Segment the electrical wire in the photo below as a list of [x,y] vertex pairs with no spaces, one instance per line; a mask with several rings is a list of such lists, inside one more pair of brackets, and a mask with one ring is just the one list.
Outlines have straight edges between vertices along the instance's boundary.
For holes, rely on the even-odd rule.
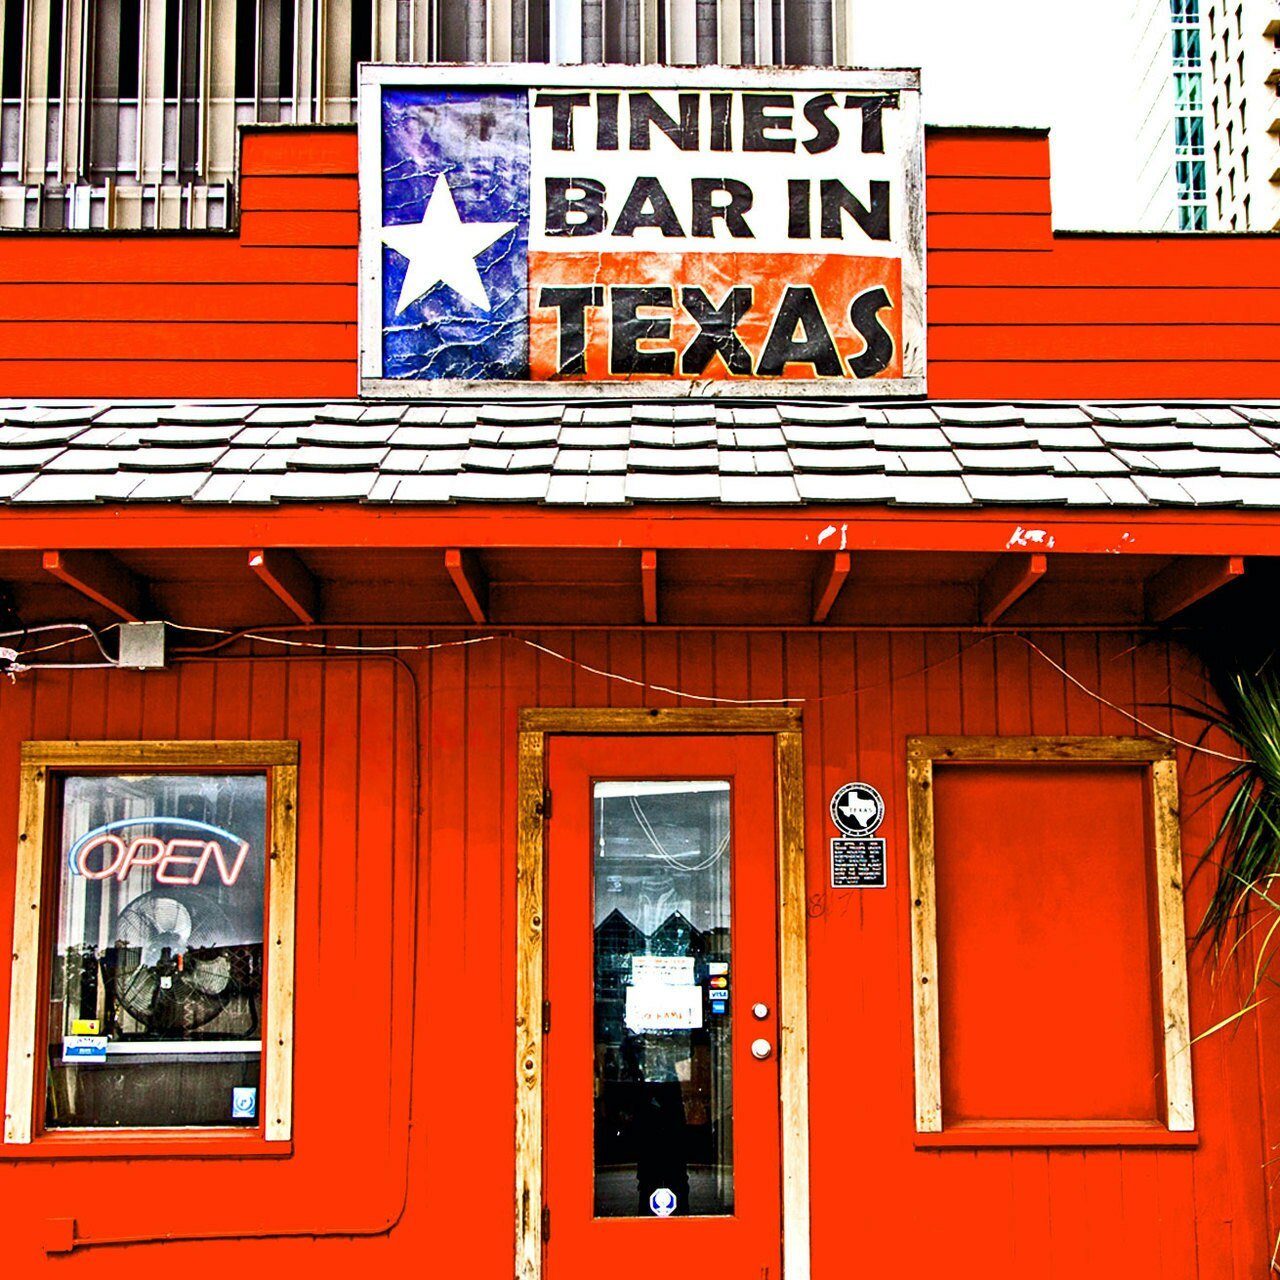
[[[75,1236],[75,1250],[177,1241],[190,1242],[243,1239],[274,1239],[378,1236],[387,1234],[399,1224],[408,1209],[415,1096],[411,1070],[405,1070],[395,1102],[400,1124],[389,1136],[397,1139],[401,1150],[392,1153],[399,1166],[399,1181],[385,1215],[371,1222],[345,1222],[332,1226],[237,1227],[97,1236]],[[420,932],[419,851],[424,804],[421,764],[421,696],[416,673],[406,661],[393,655],[232,655],[215,658],[187,657],[182,662],[249,663],[272,661],[291,663],[337,660],[380,660],[392,662],[408,677],[412,702],[410,758],[411,786],[414,817],[408,863],[410,909],[408,951],[409,1014],[406,1020],[407,1057],[400,1055],[389,1045],[391,1061],[416,1062],[419,986],[417,961]],[[398,1020],[392,1019],[393,1035]],[[397,967],[393,958],[392,973]]]
[[[72,630],[82,633],[73,637],[33,649],[23,648],[18,650],[19,655],[42,652],[79,643],[86,639],[93,639],[103,658],[108,662],[112,661],[111,656],[104,647],[99,630],[85,622],[68,622],[45,624],[0,633],[0,640],[18,638],[24,641],[28,636],[60,631]],[[104,630],[116,629],[120,624],[114,624]]]
[[763,699],[745,699],[692,693],[667,686],[641,680],[592,666],[524,637],[513,636],[509,638],[548,656],[602,678],[649,690],[695,701],[738,706],[783,706],[805,702],[806,698],[802,696],[791,696]]
[[1233,763],[1249,763],[1246,758],[1215,750],[1183,739],[1163,730],[1113,702],[1098,692],[1091,689],[1026,636],[1018,635],[1020,639],[1036,654],[1074,686],[1091,698],[1128,719],[1135,724],[1165,740],[1191,751],[1215,757]]
[[663,861],[672,868],[684,872],[695,873],[708,869],[717,863],[729,847],[729,834],[727,830],[717,847],[704,859],[696,863],[690,864],[680,861],[680,855],[672,853],[664,846],[654,830],[638,799],[633,796],[629,798],[631,811],[647,841]]
[[[213,655],[237,641],[306,649],[319,655],[395,655],[407,653],[423,653],[504,641],[513,642],[602,679],[693,702],[744,707],[802,706],[857,695],[917,677],[940,666],[951,665],[976,646],[1012,635],[1084,694],[1155,736],[1191,751],[1233,763],[1246,763],[1245,758],[1192,742],[1160,728],[1090,688],[1022,632],[984,632],[967,645],[935,661],[875,684],[816,695],[793,695],[770,698],[738,698],[694,692],[630,676],[587,663],[525,636],[497,633],[417,644],[345,644],[327,640],[306,640],[268,633],[296,628],[264,628],[256,630],[236,630],[165,623],[177,630],[220,636],[216,643],[197,649],[173,649],[174,660]],[[28,629],[33,632],[78,629],[86,634],[20,653],[3,671],[11,677],[39,670],[107,669],[118,666],[103,647],[98,631],[84,623],[65,623]],[[21,663],[24,652],[42,652],[80,642],[92,637],[106,661],[99,663]],[[299,629],[312,632],[317,628],[305,627]],[[4,635],[28,634],[13,631]]]

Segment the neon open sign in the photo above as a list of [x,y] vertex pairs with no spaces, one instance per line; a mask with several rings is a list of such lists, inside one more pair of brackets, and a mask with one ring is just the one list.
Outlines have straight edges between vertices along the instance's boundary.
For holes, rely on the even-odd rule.
[[[199,885],[212,866],[225,886],[236,884],[249,852],[249,843],[230,832],[204,822],[181,818],[155,816],[120,820],[100,826],[80,836],[67,853],[71,871],[88,879],[101,880],[113,877],[122,883],[133,869],[154,869],[157,884],[188,886]],[[164,839],[150,833],[127,837],[128,828],[176,827],[192,831],[193,835]]]

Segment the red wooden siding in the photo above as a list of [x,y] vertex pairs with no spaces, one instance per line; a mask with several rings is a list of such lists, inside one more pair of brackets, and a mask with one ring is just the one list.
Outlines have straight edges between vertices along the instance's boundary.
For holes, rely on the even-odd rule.
[[[1280,250],[1273,236],[1054,236],[1050,225],[1049,146],[1044,133],[934,129],[927,138],[929,392],[939,398],[1216,398],[1273,396],[1280,376]],[[243,136],[241,228],[238,235],[0,235],[0,389],[9,396],[345,397],[357,392],[356,280],[357,206],[355,133],[341,129],[249,131]]]
[[[16,829],[17,742],[28,737],[297,737],[301,742],[295,1142],[291,1159],[0,1161],[7,1275],[19,1280],[45,1265],[39,1244],[48,1218],[74,1218],[82,1240],[221,1232],[275,1237],[230,1247],[215,1241],[76,1251],[56,1263],[64,1274],[135,1280],[142,1271],[251,1278],[327,1268],[360,1274],[509,1275],[512,1245],[515,721],[521,705],[672,704],[673,698],[613,684],[507,639],[413,657],[406,668],[386,659],[200,664],[161,673],[49,673],[0,686],[0,832]],[[1131,733],[1134,726],[1069,685],[1013,636],[565,633],[537,637],[580,661],[694,692],[737,698],[804,697],[810,950],[813,1275],[817,1279],[959,1276],[998,1280],[1255,1280],[1266,1273],[1276,1224],[1267,1220],[1267,1167],[1280,1135],[1264,1101],[1258,1021],[1194,1047],[1198,1149],[916,1150],[913,1139],[909,902],[906,893],[905,746],[909,734]],[[1204,693],[1198,669],[1178,650],[1123,634],[1040,638],[1040,644],[1089,686],[1169,728],[1170,716],[1150,706]],[[889,890],[833,893],[826,885],[827,797],[852,777],[876,783],[886,796]],[[1239,1004],[1239,979],[1210,980],[1200,959],[1192,965],[1192,1026],[1202,1031]],[[1217,767],[1181,754],[1185,847],[1202,849],[1216,814],[1192,801]],[[421,808],[414,821],[415,725],[420,726]],[[12,859],[0,859],[0,904],[12,902]],[[1189,920],[1196,921],[1207,891],[1203,877],[1192,882]],[[1190,738],[1197,727],[1179,719],[1171,727]],[[1273,1063],[1280,1036],[1263,1044]]]

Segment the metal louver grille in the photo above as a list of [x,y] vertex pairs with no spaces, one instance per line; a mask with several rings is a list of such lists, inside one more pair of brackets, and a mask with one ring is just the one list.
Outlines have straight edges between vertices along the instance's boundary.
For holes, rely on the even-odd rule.
[[339,123],[354,119],[356,70],[362,61],[783,65],[848,65],[851,0],[0,0],[0,227],[206,228],[229,225],[239,125],[256,122]]

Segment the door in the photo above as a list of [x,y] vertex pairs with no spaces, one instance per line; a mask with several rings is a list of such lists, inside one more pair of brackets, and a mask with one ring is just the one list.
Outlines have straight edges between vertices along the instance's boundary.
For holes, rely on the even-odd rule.
[[547,758],[552,810],[546,830],[546,992],[549,999],[544,1112],[546,1275],[553,1280],[600,1274],[725,1276],[778,1280],[781,1248],[775,779],[772,736],[551,737]]

